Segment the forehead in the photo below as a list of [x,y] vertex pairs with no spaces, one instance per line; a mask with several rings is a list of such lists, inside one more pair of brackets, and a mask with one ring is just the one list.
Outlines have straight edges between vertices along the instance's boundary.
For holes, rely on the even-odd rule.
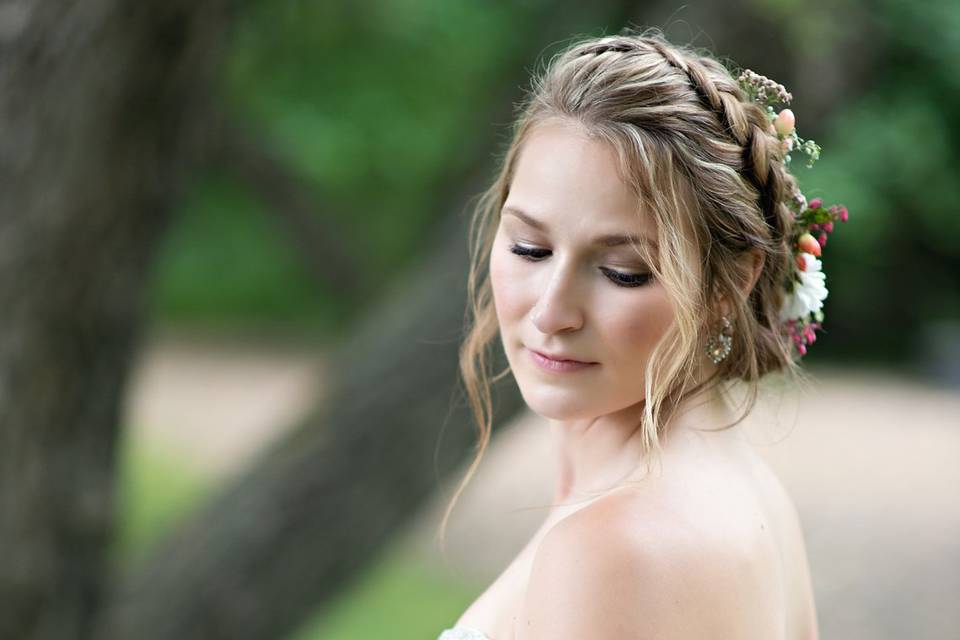
[[622,180],[616,152],[606,144],[591,138],[575,124],[552,121],[537,126],[529,135],[520,149],[511,183],[507,204],[536,213],[550,225],[558,224],[589,236],[602,232],[623,232],[653,234],[653,222],[642,213],[640,201],[630,187]]

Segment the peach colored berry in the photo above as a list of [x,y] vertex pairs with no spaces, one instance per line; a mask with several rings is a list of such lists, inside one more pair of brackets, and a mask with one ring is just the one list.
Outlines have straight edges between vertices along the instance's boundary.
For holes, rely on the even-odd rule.
[[821,254],[821,246],[814,237],[814,236],[809,233],[804,233],[798,238],[797,245],[803,251],[819,257]]
[[795,129],[795,116],[791,109],[783,109],[778,114],[774,120],[774,126],[778,134],[782,136],[789,136]]

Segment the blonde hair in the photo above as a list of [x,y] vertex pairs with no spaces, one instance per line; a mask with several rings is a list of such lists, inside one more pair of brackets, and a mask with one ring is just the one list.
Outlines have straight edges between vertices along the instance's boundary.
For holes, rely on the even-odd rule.
[[[792,359],[789,339],[780,331],[779,314],[793,257],[789,244],[792,215],[785,202],[797,192],[797,183],[782,161],[784,152],[763,108],[749,99],[726,66],[709,54],[669,43],[657,28],[641,32],[591,38],[576,42],[554,56],[542,73],[536,74],[516,120],[511,141],[495,180],[478,198],[470,224],[467,329],[459,354],[462,381],[479,430],[478,452],[446,509],[441,526],[441,540],[454,505],[474,473],[489,442],[492,429],[491,384],[509,373],[509,367],[494,376],[490,373],[490,349],[498,333],[488,262],[502,207],[507,198],[520,149],[535,128],[548,122],[570,123],[615,151],[621,177],[637,196],[638,208],[651,216],[657,227],[658,256],[642,246],[635,246],[667,291],[677,319],[654,349],[646,365],[642,437],[646,453],[659,453],[660,439],[682,399],[733,382],[746,386],[744,409],[731,428],[746,418],[756,404],[761,376],[782,371],[792,383],[805,381],[798,364]],[[696,381],[693,374],[718,317],[717,296],[730,300],[733,345],[730,353],[706,380]],[[744,294],[752,272],[749,262],[736,259],[751,251],[759,251],[765,261],[754,287]]]

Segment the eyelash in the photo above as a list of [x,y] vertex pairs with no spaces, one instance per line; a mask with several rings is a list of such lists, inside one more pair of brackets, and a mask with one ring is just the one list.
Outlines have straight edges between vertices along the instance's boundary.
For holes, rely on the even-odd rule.
[[[633,288],[645,285],[650,281],[651,274],[647,273],[639,274],[627,274],[614,270],[601,267],[601,270],[615,285],[626,288]],[[510,247],[511,252],[525,260],[535,263],[547,255],[537,255],[551,253],[547,250],[532,248],[515,244]]]

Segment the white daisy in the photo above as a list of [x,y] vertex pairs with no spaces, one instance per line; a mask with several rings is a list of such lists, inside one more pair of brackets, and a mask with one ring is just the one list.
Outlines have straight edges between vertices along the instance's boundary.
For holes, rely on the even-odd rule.
[[795,286],[794,291],[786,297],[780,312],[781,323],[793,319],[805,318],[809,313],[821,309],[829,291],[825,286],[825,275],[821,270],[821,262],[814,255],[804,252],[799,254],[804,262],[805,270],[797,270],[800,280]]

